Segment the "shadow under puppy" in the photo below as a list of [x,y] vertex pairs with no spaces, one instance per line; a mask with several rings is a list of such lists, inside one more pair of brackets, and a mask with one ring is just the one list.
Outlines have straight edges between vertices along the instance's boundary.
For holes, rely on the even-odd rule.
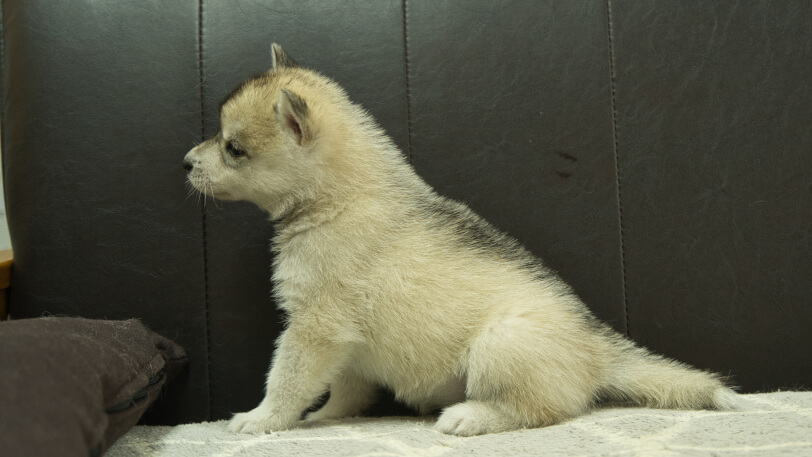
[[305,410],[329,388],[330,400],[306,420],[356,416],[369,406],[379,385],[389,387],[398,399],[426,413],[444,407],[435,427],[442,432],[466,436],[549,425],[585,412],[598,400],[619,400],[656,408],[730,408],[736,396],[717,376],[653,354],[620,335],[594,317],[569,286],[519,244],[459,203],[439,195],[417,175],[375,121],[331,79],[299,66],[276,44],[272,45],[273,69],[242,84],[225,100],[220,111],[221,129],[215,136],[189,151],[184,160],[189,182],[201,192],[219,199],[251,201],[268,212],[278,231],[271,244],[275,255],[273,278],[275,297],[288,316],[288,326],[279,338],[263,401],[252,411],[235,415],[228,425],[231,431],[259,433],[292,428]]

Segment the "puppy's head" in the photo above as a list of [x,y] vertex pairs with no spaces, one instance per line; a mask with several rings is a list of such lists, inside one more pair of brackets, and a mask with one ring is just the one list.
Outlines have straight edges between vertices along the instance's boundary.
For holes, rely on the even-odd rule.
[[197,146],[187,153],[183,161],[189,181],[198,191],[219,199],[250,201],[278,216],[305,194],[313,189],[321,180],[323,156],[317,153],[324,107],[332,98],[345,96],[340,88],[330,80],[312,71],[301,68],[276,44],[272,44],[273,65],[271,70],[246,81],[234,90],[222,103],[220,109],[220,129],[215,136]]

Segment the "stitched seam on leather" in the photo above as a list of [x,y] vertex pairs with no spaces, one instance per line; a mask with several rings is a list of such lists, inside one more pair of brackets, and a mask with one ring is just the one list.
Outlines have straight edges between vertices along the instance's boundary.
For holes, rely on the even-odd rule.
[[[206,369],[207,403],[207,419],[211,418],[212,411],[211,390],[211,361],[210,350],[211,346],[210,329],[209,295],[208,272],[207,237],[207,221],[205,205],[201,207],[201,217],[203,260],[204,294],[205,331],[206,349]],[[201,131],[201,141],[205,141],[205,107],[204,78],[203,23],[203,0],[199,0],[198,9],[198,58],[200,105],[201,123],[200,127]]]
[[624,226],[623,221],[623,209],[622,200],[621,177],[618,150],[619,149],[618,132],[617,107],[616,102],[616,76],[614,56],[613,26],[612,17],[611,0],[606,0],[607,14],[608,36],[608,50],[610,74],[612,123],[613,133],[614,156],[617,188],[618,219],[620,236],[622,288],[623,298],[625,329],[626,336],[630,337],[628,304],[626,275]]
[[403,33],[404,49],[405,71],[406,96],[407,106],[407,151],[409,163],[412,163],[412,121],[411,104],[410,81],[410,64],[409,57],[408,34],[407,17],[408,11],[407,4],[407,0],[403,0]]

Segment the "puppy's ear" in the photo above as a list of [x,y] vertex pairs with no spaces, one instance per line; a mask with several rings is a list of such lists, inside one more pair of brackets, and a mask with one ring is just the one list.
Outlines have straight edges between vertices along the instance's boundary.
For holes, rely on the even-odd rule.
[[286,89],[282,89],[279,95],[275,109],[279,121],[284,131],[293,136],[299,146],[306,146],[313,140],[313,127],[309,109],[305,101],[300,97],[294,93]]
[[294,68],[298,66],[294,60],[284,51],[280,45],[276,43],[271,43],[272,65],[272,69],[275,70],[283,68]]

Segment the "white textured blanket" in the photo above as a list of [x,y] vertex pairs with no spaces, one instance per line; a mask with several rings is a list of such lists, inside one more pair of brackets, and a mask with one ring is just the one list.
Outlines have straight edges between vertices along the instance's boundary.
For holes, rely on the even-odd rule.
[[433,418],[366,418],[308,423],[297,429],[258,436],[227,433],[224,421],[167,427],[137,426],[115,444],[105,456],[112,457],[159,456],[163,457],[298,456],[496,456],[534,455],[553,456],[644,456],[649,457],[682,456],[812,456],[812,392],[779,392],[741,396],[738,411],[681,411],[634,408],[606,408],[555,426],[467,438],[448,436],[432,430]]

